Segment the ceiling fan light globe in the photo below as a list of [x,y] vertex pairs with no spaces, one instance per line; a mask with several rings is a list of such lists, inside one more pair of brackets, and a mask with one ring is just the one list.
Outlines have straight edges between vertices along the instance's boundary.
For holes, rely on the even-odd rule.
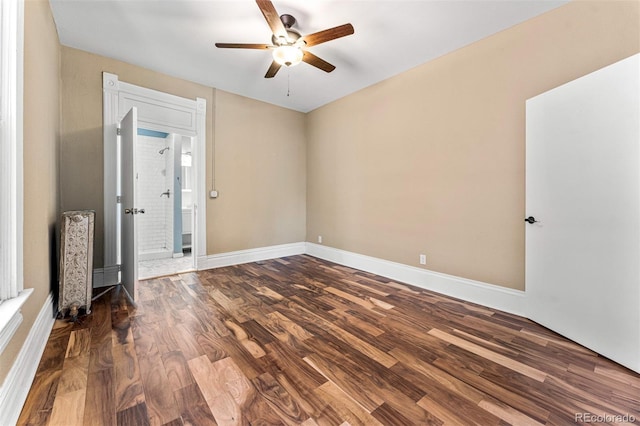
[[296,46],[288,45],[280,46],[273,50],[273,58],[278,64],[288,66],[295,66],[301,62],[304,54],[301,48]]

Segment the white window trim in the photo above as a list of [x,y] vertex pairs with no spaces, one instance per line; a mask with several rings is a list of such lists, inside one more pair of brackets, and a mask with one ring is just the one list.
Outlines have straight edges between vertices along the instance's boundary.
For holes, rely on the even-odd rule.
[[5,299],[0,305],[0,354],[6,346],[22,321],[21,307],[33,290],[23,290],[23,110],[23,61],[24,39],[24,0],[1,0],[0,5],[0,182],[0,300]]

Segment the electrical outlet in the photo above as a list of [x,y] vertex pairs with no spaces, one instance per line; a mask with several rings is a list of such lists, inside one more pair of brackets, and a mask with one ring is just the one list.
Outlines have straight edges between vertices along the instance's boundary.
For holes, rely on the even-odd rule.
[[321,245],[322,241],[322,237],[320,234],[318,237],[318,243],[320,243]]
[[426,265],[426,255],[424,254],[420,254],[419,257],[419,263],[422,265]]

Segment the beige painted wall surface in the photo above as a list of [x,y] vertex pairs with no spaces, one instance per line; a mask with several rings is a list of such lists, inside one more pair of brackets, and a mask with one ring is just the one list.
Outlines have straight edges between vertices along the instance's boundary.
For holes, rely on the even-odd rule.
[[416,266],[420,252],[427,255],[427,269],[516,289],[524,289],[525,145],[525,101],[529,98],[636,53],[640,50],[640,10],[638,1],[578,1],[569,4],[311,112],[308,116],[307,179],[307,240],[315,243],[321,234],[325,245]]
[[24,96],[24,286],[35,290],[22,309],[24,320],[0,358],[0,384],[4,380],[27,336],[51,289],[51,282],[57,282],[57,270],[56,225],[58,213],[58,176],[60,47],[48,1],[44,0],[25,1]]
[[[117,74],[122,81],[191,99],[201,97],[207,100],[207,190],[211,190],[213,134],[215,130],[216,158],[216,187],[220,192],[220,198],[207,200],[207,254],[258,247],[305,240],[305,186],[304,115],[271,105],[222,92],[216,98],[215,89],[159,73],[109,58],[62,46],[62,87],[61,164],[60,177],[62,210],[93,209],[97,210],[94,267],[103,267],[104,246],[103,218],[102,71]],[[282,129],[286,129],[287,137],[280,137]]]
[[306,229],[306,156],[305,119],[304,114],[222,91],[217,91],[215,116],[216,174],[216,186],[221,196],[208,204],[208,253],[212,254],[289,243],[304,241]]

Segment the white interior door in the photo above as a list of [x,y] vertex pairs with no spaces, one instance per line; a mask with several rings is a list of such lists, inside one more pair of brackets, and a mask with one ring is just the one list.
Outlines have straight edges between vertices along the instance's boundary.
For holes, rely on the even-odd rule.
[[529,318],[633,370],[640,372],[640,86],[639,55],[635,55],[527,101],[526,192],[526,214],[539,222],[526,224],[526,290]]
[[138,278],[137,264],[138,260],[138,253],[136,233],[136,223],[138,211],[136,204],[136,183],[137,179],[136,162],[137,116],[137,109],[133,106],[120,122],[121,148],[121,190],[122,216],[121,221],[122,225],[121,238],[121,282],[134,302],[137,296],[136,289]]

